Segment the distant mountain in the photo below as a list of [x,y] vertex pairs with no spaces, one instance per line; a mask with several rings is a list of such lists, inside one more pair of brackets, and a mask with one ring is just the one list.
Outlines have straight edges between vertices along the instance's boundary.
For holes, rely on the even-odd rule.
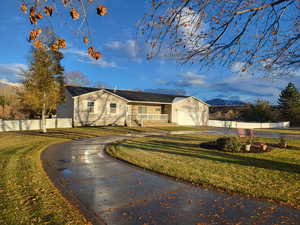
[[237,105],[245,105],[246,103],[242,101],[238,100],[229,100],[217,98],[214,99],[212,99],[205,102],[213,106],[221,106],[230,105],[228,106]]

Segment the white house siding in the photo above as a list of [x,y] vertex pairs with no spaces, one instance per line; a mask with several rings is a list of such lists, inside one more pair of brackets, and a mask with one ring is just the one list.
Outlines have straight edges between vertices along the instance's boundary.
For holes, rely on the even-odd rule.
[[[126,112],[127,102],[124,100],[112,94],[100,90],[100,91],[90,93],[75,97],[74,100],[74,126],[93,126],[110,125],[114,124],[115,125],[124,125],[126,118]],[[89,101],[94,101],[94,112],[88,112],[87,105]],[[110,103],[116,103],[117,105],[116,113],[110,113]]]
[[208,109],[208,105],[207,105],[200,101],[192,97],[190,97],[172,104],[172,122],[176,123],[179,125],[185,125],[196,126],[207,125],[208,123],[208,116],[209,114]]
[[74,100],[70,94],[66,89],[65,92],[65,103],[61,104],[58,105],[57,110],[57,117],[60,118],[73,118]]

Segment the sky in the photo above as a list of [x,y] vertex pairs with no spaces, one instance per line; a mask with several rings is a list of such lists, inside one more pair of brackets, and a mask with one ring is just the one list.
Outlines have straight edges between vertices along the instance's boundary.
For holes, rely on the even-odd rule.
[[[136,35],[137,23],[148,9],[147,1],[135,0],[126,1],[122,0],[103,0],[102,3],[108,7],[109,11],[108,15],[101,17],[91,12],[90,23],[93,44],[103,55],[103,59],[96,61],[91,59],[86,53],[86,48],[82,42],[82,38],[77,32],[86,30],[76,21],[72,21],[67,13],[57,16],[51,23],[58,35],[66,39],[68,48],[63,51],[64,57],[62,64],[67,72],[80,72],[84,74],[94,83],[100,83],[109,88],[126,89],[192,95],[204,100],[219,98],[252,102],[259,98],[275,103],[281,90],[291,81],[299,88],[300,84],[300,73],[292,77],[284,77],[280,79],[270,80],[246,73],[241,73],[242,63],[238,62],[227,66],[216,65],[202,69],[196,65],[179,65],[174,61],[163,58],[155,58],[149,61],[146,57],[145,46]],[[1,0],[0,29],[1,38],[0,45],[0,81],[8,83],[20,82],[19,70],[27,68],[31,45],[27,40],[29,32],[32,28],[28,20],[21,11],[19,0]]]

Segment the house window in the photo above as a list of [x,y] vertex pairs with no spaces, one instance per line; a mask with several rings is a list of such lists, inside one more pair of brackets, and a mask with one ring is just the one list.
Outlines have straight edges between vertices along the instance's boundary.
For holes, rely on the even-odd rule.
[[90,101],[88,102],[87,103],[87,112],[89,112],[93,113],[94,111],[94,101]]
[[138,106],[138,110],[139,114],[147,114],[147,107],[145,106]]
[[117,104],[115,103],[111,103],[110,106],[110,113],[116,113],[117,109]]
[[161,112],[161,109],[160,108],[156,108],[155,111],[157,112]]

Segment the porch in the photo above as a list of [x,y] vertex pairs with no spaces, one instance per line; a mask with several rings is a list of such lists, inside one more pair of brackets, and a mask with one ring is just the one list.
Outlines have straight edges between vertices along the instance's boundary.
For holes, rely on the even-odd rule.
[[133,104],[128,104],[127,109],[127,111],[126,122],[128,126],[145,126],[150,125],[148,126],[162,125],[166,124],[169,125],[171,121],[171,105],[169,104],[152,104],[154,103],[148,104],[144,103],[138,104],[139,103],[135,103]]

